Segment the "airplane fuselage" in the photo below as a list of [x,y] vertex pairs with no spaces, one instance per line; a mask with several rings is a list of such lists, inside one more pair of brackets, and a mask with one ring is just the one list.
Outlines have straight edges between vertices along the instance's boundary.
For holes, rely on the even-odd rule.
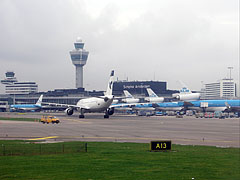
[[186,107],[191,110],[202,111],[210,112],[219,111],[223,111],[227,109],[226,103],[227,103],[232,107],[239,107],[240,105],[240,100],[203,100],[199,101],[191,101],[189,102],[193,105]]
[[155,108],[158,110],[165,111],[181,111],[183,108],[184,107],[178,104],[180,103],[176,102],[167,102],[163,103],[159,103],[155,104]]
[[77,106],[81,107],[83,108],[85,112],[100,112],[104,111],[111,105],[113,100],[113,96],[109,97],[108,99],[104,99],[104,97],[100,98],[96,97],[86,98],[88,99],[83,99],[79,100],[79,103],[78,101]]
[[144,99],[148,102],[157,103],[163,102],[164,100],[164,98],[162,97],[147,97]]
[[40,105],[32,104],[21,104],[17,105],[12,105],[11,104],[10,109],[16,110],[29,111],[31,111],[41,109],[41,106]]
[[131,98],[126,98],[121,100],[123,101],[121,102],[130,103],[138,103],[139,101],[139,99]]

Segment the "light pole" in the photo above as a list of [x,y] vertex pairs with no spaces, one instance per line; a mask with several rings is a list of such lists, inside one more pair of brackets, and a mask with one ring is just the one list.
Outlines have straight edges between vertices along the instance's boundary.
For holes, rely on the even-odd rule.
[[232,71],[233,67],[228,67],[228,68],[230,71],[230,82],[231,80],[231,69]]
[[233,88],[231,82],[232,78],[231,77],[231,69],[232,71],[233,67],[228,67],[228,68],[230,71],[230,81],[231,87],[230,91],[231,95],[229,96],[233,96],[234,92],[233,93]]

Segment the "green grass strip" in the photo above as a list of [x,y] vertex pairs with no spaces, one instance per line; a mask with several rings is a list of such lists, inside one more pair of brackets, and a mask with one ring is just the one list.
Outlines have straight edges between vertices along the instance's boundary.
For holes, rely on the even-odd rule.
[[15,121],[30,121],[34,122],[35,121],[40,121],[40,119],[38,118],[20,118],[6,117],[0,117],[0,120],[4,120]]
[[[143,180],[155,179],[172,180],[198,180],[202,179],[207,180],[240,180],[239,158],[240,154],[239,148],[221,148],[205,146],[191,146],[173,145],[171,152],[149,152],[149,144],[133,143],[94,142],[88,142],[88,153],[73,153],[49,155],[23,156],[0,156],[0,180],[11,180],[16,179],[20,180],[31,179],[57,180],[66,179],[71,180],[88,179],[97,180],[101,179],[134,180],[132,179]],[[16,144],[24,142],[18,141],[0,141],[0,145],[4,143]],[[66,142],[66,144],[76,144],[80,142]]]

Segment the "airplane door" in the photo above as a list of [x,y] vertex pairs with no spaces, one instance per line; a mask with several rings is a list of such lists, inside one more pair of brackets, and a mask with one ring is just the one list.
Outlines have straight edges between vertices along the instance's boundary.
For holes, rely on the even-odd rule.
[[207,108],[208,106],[208,102],[201,102],[200,105],[201,108]]

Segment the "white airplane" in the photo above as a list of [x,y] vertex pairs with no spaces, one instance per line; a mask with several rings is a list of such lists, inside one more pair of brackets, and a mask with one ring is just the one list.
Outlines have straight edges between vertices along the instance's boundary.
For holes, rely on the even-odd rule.
[[134,98],[127,90],[123,90],[124,93],[126,98],[122,99],[122,102],[127,103],[138,103],[140,100],[138,98]]
[[192,93],[190,89],[188,89],[186,85],[180,81],[183,86],[183,87],[180,91],[180,93],[178,93],[172,94],[172,97],[178,100],[183,101],[188,101],[199,100],[200,98],[200,93]]
[[120,100],[114,99],[112,103],[113,104],[117,104],[119,101]]
[[84,118],[84,113],[99,112],[105,112],[104,118],[109,118],[109,115],[111,115],[114,113],[114,109],[110,109],[109,106],[112,104],[113,100],[112,90],[113,86],[114,71],[112,71],[110,77],[109,84],[108,82],[107,90],[104,96],[94,97],[87,98],[79,100],[77,104],[75,105],[63,104],[47,103],[43,103],[46,104],[60,106],[65,106],[69,107],[65,110],[65,113],[68,115],[72,115],[74,112],[76,110],[80,112],[79,118]]
[[146,101],[148,102],[159,103],[164,101],[164,98],[163,97],[159,97],[153,92],[151,88],[147,88],[147,90],[149,97],[146,97],[145,100]]

